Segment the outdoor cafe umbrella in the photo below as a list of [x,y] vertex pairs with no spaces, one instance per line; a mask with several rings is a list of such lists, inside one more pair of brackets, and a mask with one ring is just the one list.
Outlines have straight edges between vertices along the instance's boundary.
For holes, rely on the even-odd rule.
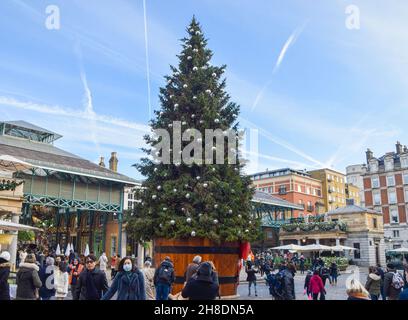
[[408,248],[405,248],[404,247],[400,248],[391,250],[388,250],[388,252],[399,253],[408,254]]
[[295,244],[288,244],[290,245],[286,245],[270,248],[273,250],[290,250],[297,251],[301,249],[303,247]]
[[340,245],[338,245],[336,246],[331,247],[332,251],[341,251],[354,250],[352,251],[357,250],[356,248]]
[[300,246],[301,247],[297,250],[300,251],[332,251],[332,247],[319,244],[310,244],[312,245]]
[[68,243],[66,248],[65,255],[66,256],[68,257],[70,253],[71,247],[70,249],[70,244]]
[[74,252],[75,252],[75,250],[72,242],[70,245],[70,249]]
[[58,243],[56,250],[55,254],[56,252],[56,255],[60,255],[61,253],[60,246]]
[[86,244],[85,252],[84,253],[85,258],[86,257],[90,254],[89,246],[90,245]]

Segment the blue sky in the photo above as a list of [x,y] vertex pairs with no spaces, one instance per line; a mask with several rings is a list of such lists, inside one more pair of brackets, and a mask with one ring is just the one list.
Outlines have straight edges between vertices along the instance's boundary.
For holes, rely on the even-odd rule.
[[[344,172],[346,165],[365,162],[365,148],[370,147],[377,156],[393,150],[396,141],[407,144],[408,94],[408,4],[404,1],[312,1],[252,0],[202,0],[198,1],[176,0],[146,0],[148,51],[152,109],[159,109],[158,88],[164,85],[164,75],[169,73],[169,65],[178,63],[176,56],[180,51],[180,39],[186,35],[185,29],[195,13],[214,53],[213,64],[227,64],[227,85],[233,100],[241,105],[241,128],[258,130],[258,149],[248,153],[248,172],[285,167],[306,168],[330,167]],[[23,119],[64,135],[55,145],[95,162],[101,154],[108,159],[111,151],[118,151],[120,171],[132,177],[142,178],[132,166],[142,156],[143,136],[148,130],[149,111],[147,83],[143,0],[73,0],[69,1],[17,0],[0,1],[0,44],[0,120]],[[51,4],[58,5],[61,17],[61,30],[48,30],[45,25],[46,7]],[[355,4],[360,10],[360,30],[346,29],[346,6]]]

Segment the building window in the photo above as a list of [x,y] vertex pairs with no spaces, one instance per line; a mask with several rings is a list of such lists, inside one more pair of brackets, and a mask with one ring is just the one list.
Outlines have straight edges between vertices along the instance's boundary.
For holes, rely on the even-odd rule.
[[404,168],[408,167],[408,158],[406,157],[402,158],[401,159],[401,166]]
[[357,250],[354,250],[354,259],[360,259],[360,243],[353,243],[353,247]]
[[272,187],[269,187],[268,190],[269,193],[272,193]]
[[404,173],[403,176],[403,184],[408,184],[408,173]]
[[381,198],[380,193],[374,193],[373,196],[374,200],[374,204],[377,205],[381,205]]
[[385,162],[385,170],[393,170],[393,160],[388,160],[386,161]]
[[310,194],[310,189],[308,186],[306,189],[306,194]]
[[299,193],[300,192],[303,190],[301,190],[301,186],[299,185],[297,185],[297,189]]
[[132,201],[128,201],[128,209],[133,209],[133,202]]
[[395,238],[399,238],[400,236],[399,230],[393,230],[393,237]]
[[133,194],[129,193],[128,195],[128,199],[133,199]]
[[373,218],[373,228],[376,229],[377,229],[377,218]]
[[389,190],[388,193],[389,203],[392,204],[398,203],[397,202],[396,195],[396,191],[394,190]]
[[391,217],[391,222],[394,223],[398,223],[399,221],[398,210],[396,208],[392,208],[390,209]]
[[279,194],[282,194],[280,195],[285,194],[287,193],[286,188],[287,187],[283,185],[279,187]]
[[387,186],[395,186],[395,179],[394,175],[390,176],[387,176]]
[[379,178],[377,177],[372,177],[372,188],[379,188]]
[[273,232],[271,231],[267,231],[267,239],[272,239],[273,237]]

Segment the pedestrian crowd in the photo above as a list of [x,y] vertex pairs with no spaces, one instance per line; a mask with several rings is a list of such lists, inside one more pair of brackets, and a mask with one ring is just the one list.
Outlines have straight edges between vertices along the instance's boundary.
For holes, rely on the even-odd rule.
[[[272,253],[268,251],[254,255],[251,252],[245,264],[245,270],[247,274],[248,288],[248,296],[251,296],[251,290],[252,286],[257,297],[257,279],[256,274],[259,273],[269,287],[269,292],[273,299],[278,300],[296,300],[295,293],[294,277],[299,269],[301,274],[306,273],[304,284],[304,294],[310,300],[325,300],[327,295],[326,286],[327,282],[332,286],[337,286],[337,281],[340,274],[337,264],[333,262],[328,266],[320,257],[315,256],[312,260],[307,271],[305,264],[305,258],[303,255],[293,254],[289,252],[284,254],[280,253]],[[346,292],[349,300],[378,300],[381,298],[384,300],[408,300],[408,265],[405,265],[403,274],[399,273],[393,264],[389,262],[385,271],[380,265],[369,267],[369,273],[365,285],[356,279],[346,280]]]
[[[137,267],[134,258],[115,255],[109,260],[104,252],[98,259],[92,251],[88,256],[78,255],[72,249],[68,256],[55,254],[55,252],[42,252],[27,250],[20,250],[18,256],[18,271],[16,275],[16,289],[14,298],[18,300],[65,300],[70,290],[73,300],[109,300],[115,298],[119,300],[213,300],[220,296],[218,273],[212,261],[202,261],[202,257],[196,256],[186,268],[183,279],[184,283],[181,291],[173,295],[171,292],[176,280],[174,265],[170,258],[166,257],[156,269],[152,268],[152,259],[147,256],[142,269]],[[315,257],[308,271],[305,267],[305,257],[291,254],[275,254],[267,253],[256,255],[251,254],[244,263],[248,284],[248,297],[253,293],[257,296],[257,273],[265,280],[272,298],[278,300],[296,300],[294,277],[299,269],[301,274],[306,273],[304,284],[304,294],[311,300],[326,300],[326,282],[333,286],[337,286],[337,279],[340,274],[336,263],[327,266],[320,257]],[[349,300],[408,300],[408,268],[406,264],[403,274],[399,273],[393,264],[389,263],[385,271],[379,266],[369,268],[369,272],[365,285],[356,279],[346,280],[346,290]],[[3,251],[0,255],[0,300],[11,300],[9,280],[11,265],[9,252]],[[109,263],[111,271],[111,284],[109,287],[107,271]]]

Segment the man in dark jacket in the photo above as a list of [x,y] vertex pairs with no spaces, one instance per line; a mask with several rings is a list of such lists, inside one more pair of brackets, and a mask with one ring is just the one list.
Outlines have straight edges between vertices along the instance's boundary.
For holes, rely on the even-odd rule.
[[252,264],[251,261],[248,261],[246,265],[245,270],[247,274],[248,288],[248,296],[252,295],[251,294],[251,287],[253,284],[255,292],[255,296],[257,296],[257,286],[256,282],[257,278],[256,277],[256,273],[258,273],[258,270],[255,265]]
[[90,255],[86,257],[86,270],[82,271],[80,275],[75,289],[76,291],[75,297],[80,300],[100,300],[103,294],[107,292],[109,288],[105,272],[99,270],[95,268],[97,259],[94,255]]
[[197,272],[196,276],[191,278],[182,291],[182,298],[188,298],[191,300],[215,300],[218,292],[219,286],[213,281],[212,274],[212,268],[210,263],[204,261],[200,266]]
[[175,280],[175,276],[174,267],[169,257],[166,257],[164,261],[161,263],[160,267],[156,269],[154,277],[154,283],[156,287],[156,300],[168,300],[168,297],[171,290],[171,287]]
[[394,264],[390,263],[387,266],[388,271],[384,276],[384,294],[388,299],[389,300],[398,300],[401,290],[401,288],[398,289],[393,286],[393,278],[396,272],[397,272],[395,267]]
[[377,266],[377,273],[381,278],[380,290],[381,294],[382,300],[386,300],[386,297],[384,293],[384,278],[385,274],[383,269],[379,263]]
[[8,281],[11,266],[10,259],[10,253],[6,251],[3,251],[0,255],[0,300],[10,300],[10,291]]
[[283,300],[295,300],[295,298],[294,277],[293,272],[287,268],[287,266],[286,265],[282,271],[283,277]]

